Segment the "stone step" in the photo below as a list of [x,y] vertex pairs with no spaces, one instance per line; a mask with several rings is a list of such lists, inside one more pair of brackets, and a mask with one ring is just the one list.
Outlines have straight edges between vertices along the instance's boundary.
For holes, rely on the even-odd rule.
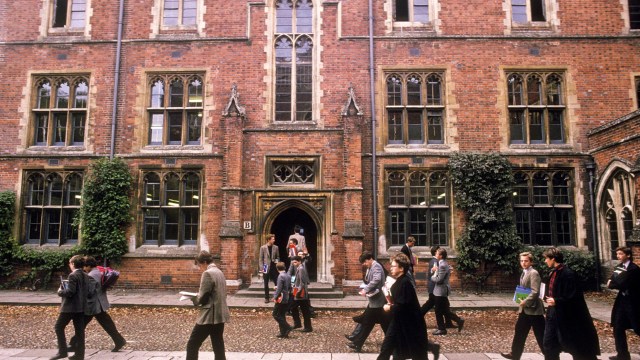
[[[344,294],[342,291],[334,289],[332,284],[312,282],[308,288],[310,297],[313,298],[338,299],[343,298]],[[253,281],[249,287],[236,292],[235,296],[242,297],[247,297],[251,298],[262,297],[264,296],[264,286],[262,282],[257,282]],[[273,284],[270,282],[270,293],[272,293]]]

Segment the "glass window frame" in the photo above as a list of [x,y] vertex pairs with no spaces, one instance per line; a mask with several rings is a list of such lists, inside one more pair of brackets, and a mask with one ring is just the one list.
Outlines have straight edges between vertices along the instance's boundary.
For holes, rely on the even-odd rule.
[[542,24],[547,24],[549,20],[549,14],[547,14],[547,0],[511,0],[511,16],[512,24],[518,26],[522,26]]
[[[83,32],[87,25],[87,9],[90,5],[90,0],[50,0],[50,21],[49,32]],[[60,15],[59,11],[65,13]],[[81,27],[77,24],[81,22]]]
[[[178,6],[175,10],[177,17],[175,17],[177,23],[173,24],[167,24],[167,13],[170,11],[167,8],[168,4],[168,0],[163,0],[162,3],[161,10],[162,14],[160,19],[163,29],[170,29],[174,28],[181,29],[196,29],[198,20],[198,16],[200,9],[200,0],[175,0]],[[187,17],[184,13],[190,10],[190,9],[194,9],[195,13],[192,17]],[[193,23],[185,23],[185,19],[190,19],[193,18]],[[195,7],[187,7],[187,5],[195,5]],[[186,5],[185,2],[190,3]]]
[[[140,233],[141,245],[148,246],[197,246],[199,239],[201,217],[203,176],[201,171],[191,170],[146,170],[141,173],[141,182],[140,187],[141,191],[139,207],[140,211]],[[178,188],[168,189],[172,179],[176,179]],[[196,176],[197,190],[193,186],[193,180]],[[195,213],[196,222],[192,221]],[[150,240],[151,234],[156,238]],[[174,228],[176,231],[167,231]],[[191,234],[188,239],[187,234]]]
[[[433,0],[393,0],[393,19],[394,25],[402,26],[404,25],[411,26],[429,25],[432,21],[432,15],[431,10],[436,5]],[[400,15],[398,14],[401,6],[404,10],[406,6],[406,20],[403,13],[403,19],[398,19]],[[426,21],[425,21],[419,17],[424,16],[424,11],[421,16],[417,10],[422,8],[426,8]]]

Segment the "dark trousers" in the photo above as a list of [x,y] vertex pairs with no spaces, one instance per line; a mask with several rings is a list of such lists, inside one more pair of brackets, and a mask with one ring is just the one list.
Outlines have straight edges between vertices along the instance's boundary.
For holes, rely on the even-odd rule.
[[616,351],[620,359],[621,360],[630,359],[630,356],[627,339],[626,330],[632,328],[631,319],[634,319],[633,309],[633,305],[629,296],[619,295],[620,299],[616,308],[616,312],[615,316],[616,320],[613,324],[613,334],[615,342]]
[[[394,331],[390,332],[386,333],[383,342],[381,346],[380,353],[376,359],[377,360],[389,360],[394,353],[396,349],[396,344],[398,344],[398,339],[396,338],[402,335]],[[426,352],[423,354],[416,354],[410,359],[415,360],[428,360],[428,355]],[[428,344],[428,350],[433,345]],[[394,354],[394,359],[398,358]]]
[[207,337],[210,337],[214,354],[215,360],[226,360],[225,353],[225,349],[223,336],[224,330],[224,323],[220,323],[218,324],[208,324],[202,325],[196,324],[193,329],[187,344],[186,355],[186,360],[197,360],[199,349],[202,344]]
[[[555,307],[551,306],[547,308],[547,312],[543,344],[544,346],[544,360],[559,360],[562,349],[559,339],[559,329],[557,319],[556,311]],[[597,355],[589,355],[571,354],[575,360],[597,360]]]
[[77,342],[75,354],[77,358],[84,358],[85,348],[85,334],[84,330],[85,326],[84,321],[84,313],[68,313],[64,312],[59,314],[58,318],[55,324],[55,331],[57,339],[58,349],[58,354],[67,354],[67,347],[65,329],[69,322],[73,321],[75,335]]
[[439,330],[446,330],[446,323],[445,319],[447,316],[453,321],[458,323],[462,320],[455,313],[450,310],[450,303],[447,296],[435,296],[435,311],[437,326]]
[[385,312],[383,308],[375,308],[367,307],[362,317],[362,319],[359,325],[361,325],[359,331],[352,333],[353,342],[357,347],[362,347],[366,340],[377,323],[380,324],[383,331],[386,334],[389,323],[389,316]]
[[[291,309],[292,315],[294,322],[294,327],[298,327],[301,325],[300,314],[301,310],[303,318],[304,324],[304,329],[312,330],[310,305],[310,302],[307,298],[306,300],[296,300],[292,301],[293,304]],[[300,308],[299,312],[298,308]]]
[[513,356],[513,359],[518,360],[520,359],[524,350],[526,339],[531,329],[533,328],[534,335],[541,350],[544,354],[544,344],[545,320],[544,315],[528,315],[524,313],[520,313],[515,325],[515,331],[512,343],[511,351]]
[[[124,342],[126,340],[124,338],[118,331],[115,324],[110,316],[107,312],[102,312],[92,316],[85,316],[84,321],[85,321],[84,325],[86,330],[87,325],[91,322],[94,317],[105,331],[111,338],[116,345]],[[76,349],[77,342],[77,338],[75,334],[70,340],[70,346]]]
[[280,335],[285,335],[291,327],[286,320],[286,312],[289,306],[289,303],[275,303],[272,314],[273,318],[275,319],[279,326]]
[[263,273],[264,289],[264,293],[265,300],[270,300],[269,291],[269,283],[270,279],[273,282],[274,286],[278,284],[276,283],[278,274],[276,270],[275,269],[275,263],[270,265],[268,273]]
[[[421,307],[421,312],[423,316],[435,306],[435,296],[433,293],[429,293],[428,299],[427,300]],[[450,318],[449,313],[445,313],[445,317],[446,327],[452,327],[453,325]]]

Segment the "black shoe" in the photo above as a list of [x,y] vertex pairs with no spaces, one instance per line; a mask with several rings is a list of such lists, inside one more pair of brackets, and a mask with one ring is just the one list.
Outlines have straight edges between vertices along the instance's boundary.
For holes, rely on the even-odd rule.
[[110,351],[114,352],[118,352],[122,347],[126,345],[126,340],[122,339],[121,341],[116,342],[114,348]]
[[362,350],[362,346],[359,346],[351,342],[347,344],[347,347],[353,350],[357,353],[360,353]]
[[513,355],[510,351],[509,353],[500,353],[501,356],[507,359],[513,359]]
[[286,334],[279,334],[275,336],[278,338],[288,338],[288,333],[284,333]]
[[347,340],[352,342],[354,339],[351,335],[347,334],[344,335]]
[[431,343],[431,351],[433,354],[433,356],[434,360],[438,360],[440,355],[440,345],[438,344],[433,343],[432,345]]
[[70,352],[75,353],[76,351],[76,350],[75,346],[71,345],[70,344],[67,348],[67,352]]
[[293,324],[295,325],[291,328],[294,329],[302,328],[302,325],[298,324]]
[[270,300],[269,299],[265,299],[264,302],[265,304],[270,302]]
[[441,330],[439,329],[435,331],[431,334],[436,335],[446,335],[447,333],[447,331],[445,330]]
[[73,354],[75,355],[69,356],[69,359],[71,360],[84,360],[84,356],[83,355]]
[[460,319],[458,322],[458,332],[461,332],[463,328],[465,321],[464,319]]
[[610,356],[609,359],[612,360],[631,360],[631,359],[630,355],[625,356],[621,355],[617,354],[619,355]]
[[57,354],[50,358],[50,360],[56,360],[60,359],[67,358],[68,354],[66,353],[57,353]]
[[311,328],[305,328],[301,331],[305,333],[311,332],[314,330]]
[[456,328],[459,326],[457,326],[452,323],[448,323],[444,326],[447,328]]

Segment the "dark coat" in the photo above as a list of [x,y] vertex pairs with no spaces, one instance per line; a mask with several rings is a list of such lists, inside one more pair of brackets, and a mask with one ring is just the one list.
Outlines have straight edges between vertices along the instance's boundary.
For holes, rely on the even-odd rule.
[[391,309],[391,321],[386,333],[395,339],[395,351],[394,360],[399,359],[426,359],[427,353],[427,333],[426,324],[423,316],[420,311],[420,306],[414,286],[407,276],[401,275],[390,288],[393,302]]
[[573,355],[579,355],[590,356],[600,354],[599,339],[578,280],[573,271],[564,265],[561,269],[556,268],[557,273],[553,287],[553,297],[555,301],[556,314],[558,329],[557,335],[563,351],[565,351]]
[[81,269],[77,269],[68,275],[68,285],[66,289],[62,288],[58,289],[58,295],[63,299],[60,307],[60,313],[85,313],[88,309],[87,298],[88,294],[87,281],[88,276]]
[[[609,288],[619,290],[611,314],[612,324],[623,323],[627,321],[630,326],[629,328],[633,329],[635,333],[640,335],[640,268],[631,261],[625,272],[622,264],[616,266],[609,283]],[[618,319],[624,312],[618,312],[623,296],[628,296],[631,301],[631,315],[630,319]]]
[[412,274],[414,273],[414,259],[412,251],[407,245],[406,243],[401,249],[401,252],[407,256],[409,258],[410,262],[410,269],[409,269]]

